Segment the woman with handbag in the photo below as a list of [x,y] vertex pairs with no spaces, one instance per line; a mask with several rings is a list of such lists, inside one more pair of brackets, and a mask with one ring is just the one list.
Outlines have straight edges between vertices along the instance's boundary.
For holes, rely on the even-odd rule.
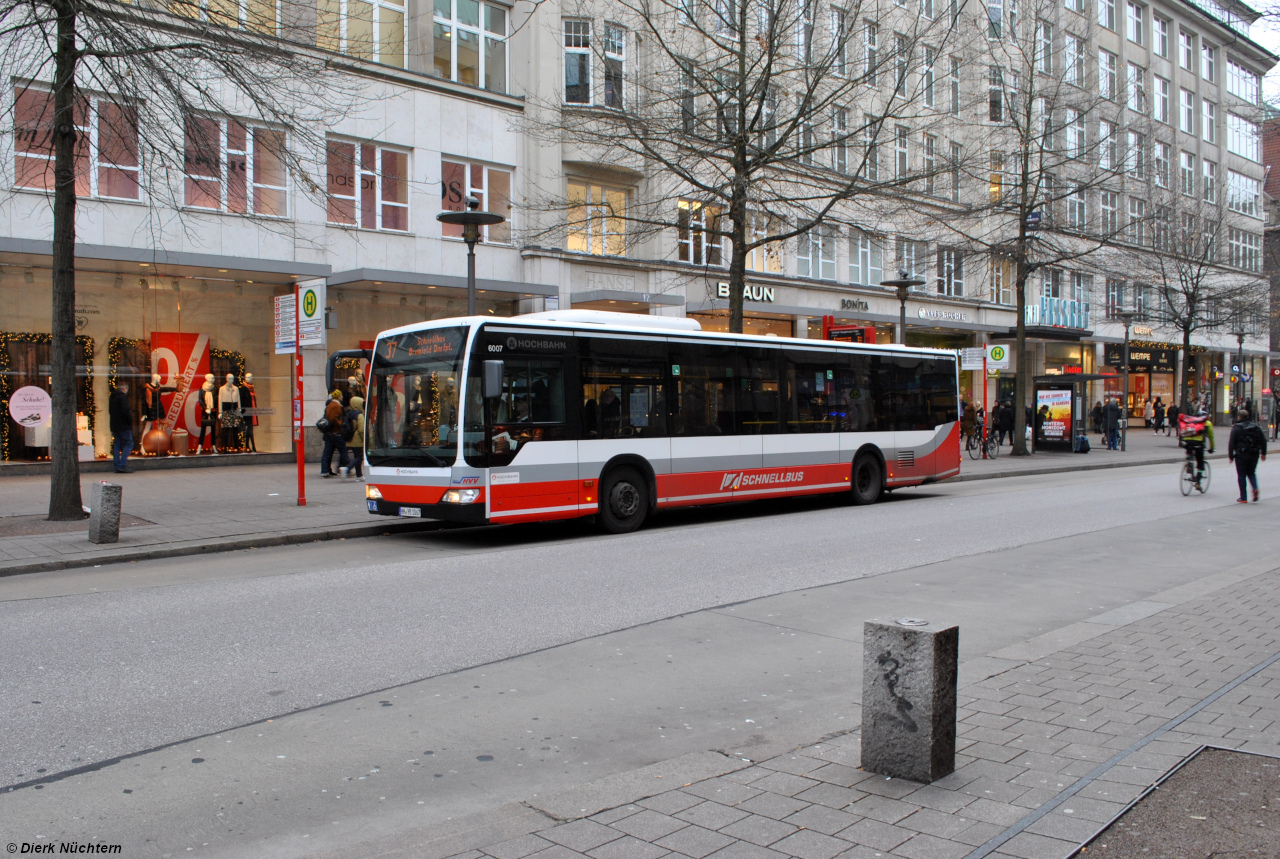
[[333,455],[336,450],[339,454],[338,468],[346,468],[349,464],[349,455],[346,444],[343,438],[342,429],[344,411],[342,403],[342,394],[340,390],[334,390],[326,404],[323,418],[317,422],[317,428],[321,430],[324,446],[321,461],[321,477],[328,478],[336,476],[336,471],[331,471]]

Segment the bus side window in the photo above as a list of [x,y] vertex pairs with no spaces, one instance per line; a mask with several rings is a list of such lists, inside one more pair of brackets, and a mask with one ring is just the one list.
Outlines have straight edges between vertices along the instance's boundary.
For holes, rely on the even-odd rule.
[[735,371],[738,381],[735,387],[737,402],[735,412],[737,433],[751,435],[779,433],[779,404],[780,390],[778,370],[778,351],[771,349],[749,349],[740,351],[736,362]]
[[957,406],[957,396],[956,367],[954,361],[935,359],[924,361],[922,376],[922,385],[927,402],[925,404],[930,416],[932,427],[958,421]]
[[683,436],[697,436],[735,434],[738,428],[734,394],[735,386],[741,386],[741,373],[735,373],[734,350],[716,345],[688,344],[673,345],[671,363],[680,366],[678,416],[678,422]]
[[663,341],[581,338],[582,394],[582,438],[587,439],[646,437],[663,437],[667,435],[667,407],[666,384],[667,344]]
[[839,428],[843,431],[874,431],[878,429],[877,420],[876,400],[872,395],[871,370],[873,356],[854,352],[846,352],[839,356],[839,368],[837,372],[837,387],[839,419]]
[[818,433],[835,431],[837,426],[838,403],[835,362],[829,354],[798,350],[785,353],[785,372],[787,392],[785,431],[789,433]]

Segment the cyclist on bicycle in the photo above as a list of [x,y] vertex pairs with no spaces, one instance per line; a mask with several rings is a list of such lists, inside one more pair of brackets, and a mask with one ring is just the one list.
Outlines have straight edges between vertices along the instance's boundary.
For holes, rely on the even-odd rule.
[[1193,415],[1179,415],[1179,439],[1186,449],[1188,460],[1194,456],[1196,463],[1195,483],[1198,488],[1204,472],[1204,458],[1206,441],[1211,454],[1215,451],[1215,446],[1212,422],[1209,419],[1207,411],[1202,407]]

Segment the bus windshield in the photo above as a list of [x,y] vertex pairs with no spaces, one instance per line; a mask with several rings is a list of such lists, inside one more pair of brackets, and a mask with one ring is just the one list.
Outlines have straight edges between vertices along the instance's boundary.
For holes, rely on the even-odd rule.
[[467,329],[459,326],[393,335],[379,340],[373,357],[367,418],[367,458],[371,466],[449,466],[456,460],[458,448],[458,395]]

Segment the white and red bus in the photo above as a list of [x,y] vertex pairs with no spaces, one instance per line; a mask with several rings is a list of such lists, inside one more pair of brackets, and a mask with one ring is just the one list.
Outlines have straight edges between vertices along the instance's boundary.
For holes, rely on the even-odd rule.
[[607,531],[634,531],[655,510],[720,502],[825,493],[848,493],[857,504],[875,503],[886,489],[930,483],[959,473],[957,357],[940,350],[702,332],[695,320],[571,310],[505,318],[453,317],[382,332],[372,354],[366,419],[367,501],[369,513],[480,523],[507,523],[594,516]]

